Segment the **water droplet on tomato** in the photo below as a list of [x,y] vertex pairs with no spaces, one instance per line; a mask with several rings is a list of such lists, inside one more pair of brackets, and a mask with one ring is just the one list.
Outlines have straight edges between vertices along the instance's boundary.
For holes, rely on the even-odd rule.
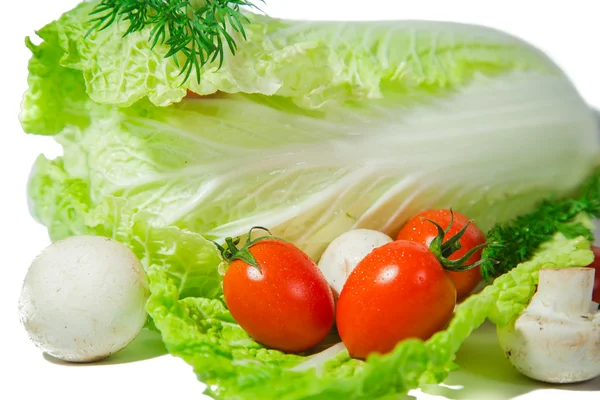
[[385,284],[392,281],[398,274],[399,270],[397,266],[388,266],[383,269],[378,275],[376,280],[379,283]]
[[263,279],[263,275],[261,273],[258,269],[254,267],[251,267],[247,269],[247,274],[248,278],[255,281],[259,281]]

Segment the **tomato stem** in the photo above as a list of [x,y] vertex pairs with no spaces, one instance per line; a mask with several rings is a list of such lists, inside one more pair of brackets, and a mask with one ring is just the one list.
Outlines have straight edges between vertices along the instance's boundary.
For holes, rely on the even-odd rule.
[[454,220],[454,215],[452,209],[450,209],[451,217],[450,221],[446,229],[442,228],[438,223],[430,219],[422,218],[422,219],[431,223],[435,226],[438,232],[437,236],[432,240],[429,247],[431,252],[437,257],[444,269],[455,272],[461,272],[469,270],[478,266],[483,263],[489,261],[497,264],[497,261],[492,259],[483,259],[473,263],[465,265],[468,259],[479,250],[488,245],[487,242],[474,247],[458,260],[450,260],[449,257],[461,248],[460,240],[469,226],[473,221],[471,220],[457,233],[446,240],[444,240],[451,228]]
[[[241,240],[238,238],[234,239],[230,237],[225,238],[225,245],[223,246],[216,242],[213,242],[219,250],[223,259],[229,263],[230,263],[237,259],[255,267],[260,271],[261,269],[259,264],[249,250],[250,247],[260,241],[267,239],[274,239],[281,240],[281,239],[272,235],[270,231],[267,228],[256,226],[250,229],[243,247],[239,248],[237,247]],[[251,238],[252,232],[257,229],[266,231],[269,235],[265,235],[252,240]]]

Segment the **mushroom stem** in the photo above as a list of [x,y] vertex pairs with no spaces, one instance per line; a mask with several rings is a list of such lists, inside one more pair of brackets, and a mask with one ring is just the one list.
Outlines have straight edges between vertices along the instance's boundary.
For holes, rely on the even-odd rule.
[[583,315],[590,312],[590,303],[592,296],[594,281],[594,270],[590,268],[569,268],[567,269],[544,269],[539,272],[539,279],[538,290],[532,301],[531,306],[542,306],[551,308],[555,313]]

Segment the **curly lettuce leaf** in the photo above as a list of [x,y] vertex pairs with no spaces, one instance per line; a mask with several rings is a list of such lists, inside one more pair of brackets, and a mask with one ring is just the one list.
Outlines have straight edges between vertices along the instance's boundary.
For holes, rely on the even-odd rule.
[[[93,24],[89,15],[98,2],[89,0],[37,32],[47,45],[30,46],[37,55],[51,48],[52,57],[44,67],[52,73],[42,75],[36,70],[31,71],[30,80],[32,87],[26,94],[26,110],[35,104],[41,90],[45,98],[58,90],[63,94],[82,94],[81,91],[62,90],[57,86],[63,73],[78,74],[90,98],[97,103],[129,106],[146,96],[155,105],[164,106],[181,101],[187,90],[204,95],[218,92],[260,94],[287,98],[304,109],[320,109],[324,106],[348,105],[363,100],[397,96],[404,97],[404,104],[415,100],[426,101],[431,96],[459,87],[478,75],[497,76],[508,72],[533,70],[560,75],[558,68],[542,53],[516,38],[488,28],[441,22],[399,21],[359,23],[292,21],[279,20],[249,13],[245,41],[232,32],[238,46],[235,57],[227,52],[221,69],[216,61],[203,66],[201,83],[192,79],[182,84],[179,70],[173,58],[164,58],[169,48],[159,44],[153,48],[148,40],[150,28],[123,36],[127,30],[127,23],[113,24],[105,30],[89,32]],[[41,107],[38,112],[27,112],[22,117],[30,132],[38,133],[32,123],[43,116]],[[37,81],[43,75],[44,83]]]

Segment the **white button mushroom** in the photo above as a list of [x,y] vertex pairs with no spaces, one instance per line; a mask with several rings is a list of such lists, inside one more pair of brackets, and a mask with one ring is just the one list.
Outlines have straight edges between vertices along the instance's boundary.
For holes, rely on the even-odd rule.
[[54,243],[43,251],[32,263],[25,278],[19,303],[19,310],[21,321],[34,343],[44,351],[57,358],[72,362],[90,362],[105,358],[127,346],[139,333],[146,320],[145,303],[149,294],[145,273],[139,261],[129,248],[111,239],[92,236],[74,236]]
[[594,270],[590,268],[570,268],[540,270],[538,289],[530,304],[518,318],[514,325],[498,329],[499,342],[509,360],[518,371],[531,378],[545,382],[558,383],[568,383],[588,380],[600,375],[600,314],[597,303],[591,302],[594,279]]
[[356,229],[344,233],[331,242],[323,254],[318,264],[320,269],[326,278],[333,291],[336,298],[338,297],[347,279],[358,263],[376,248],[393,241],[390,237],[378,231],[366,229]]

